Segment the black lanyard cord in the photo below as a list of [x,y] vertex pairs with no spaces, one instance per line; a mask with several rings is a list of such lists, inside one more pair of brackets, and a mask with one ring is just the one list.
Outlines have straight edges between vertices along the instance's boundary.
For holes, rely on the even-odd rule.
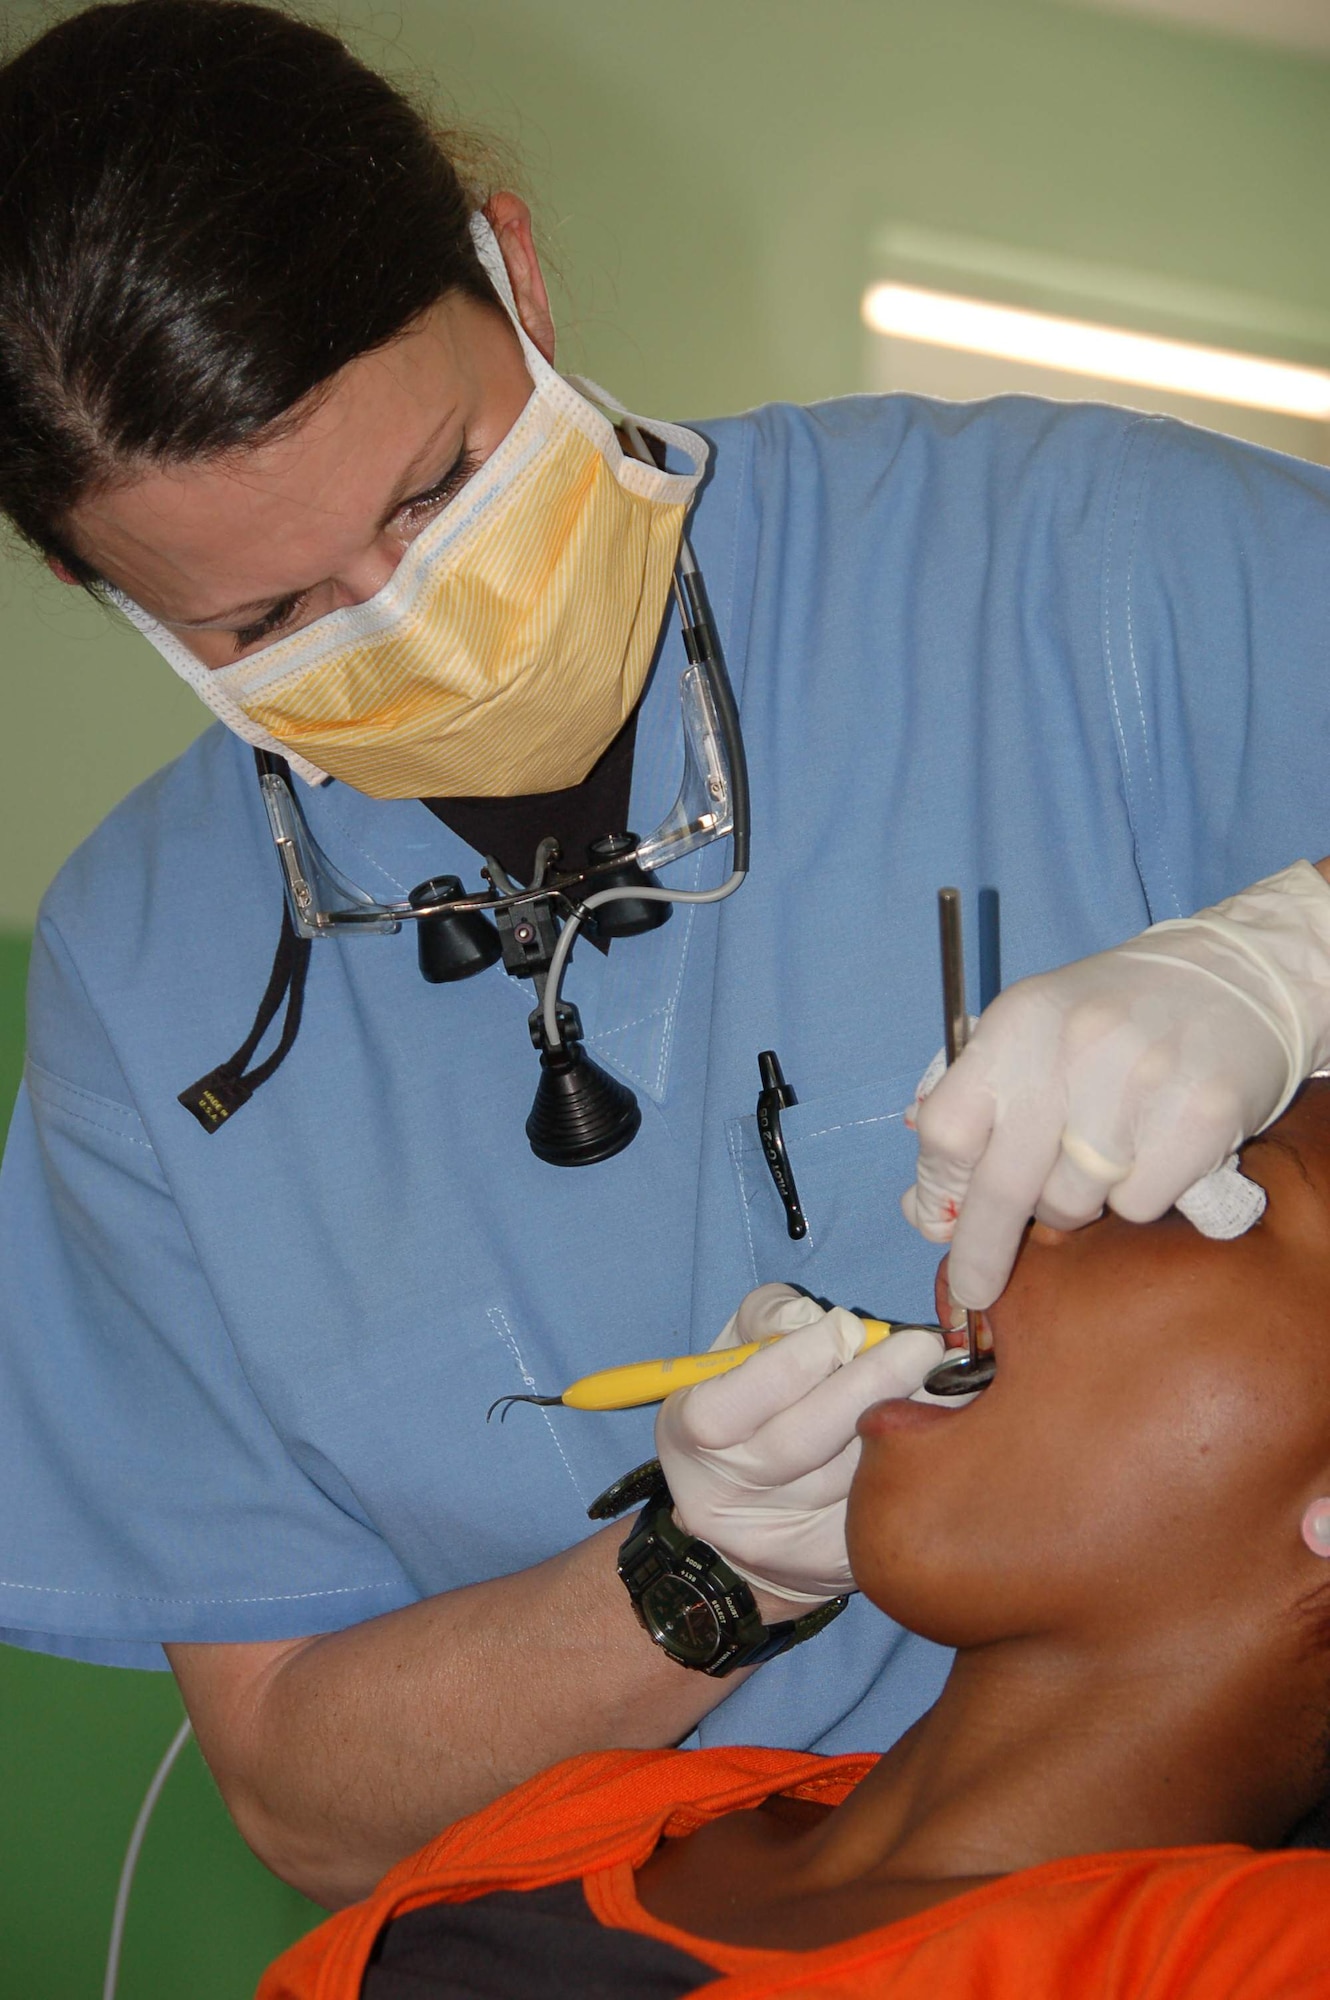
[[[249,1034],[235,1054],[179,1094],[179,1102],[195,1117],[205,1132],[213,1133],[272,1076],[292,1049],[300,1028],[312,940],[298,937],[284,902],[281,931],[268,983]],[[245,1071],[285,999],[286,1012],[280,1037],[272,1053],[252,1071]]]

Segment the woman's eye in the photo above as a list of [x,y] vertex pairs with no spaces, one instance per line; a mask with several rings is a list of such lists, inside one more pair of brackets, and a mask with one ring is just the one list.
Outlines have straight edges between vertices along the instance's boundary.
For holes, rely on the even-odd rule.
[[424,493],[404,503],[398,513],[398,518],[413,524],[420,522],[423,516],[436,511],[454,497],[474,473],[481,461],[480,453],[465,450],[442,479]]
[[290,623],[306,602],[307,593],[302,593],[276,604],[259,620],[242,628],[236,628],[233,634],[237,652],[244,650],[261,640],[274,634]]
[[[427,491],[403,503],[395,517],[415,529],[423,525],[426,518],[448,503],[467,482],[482,461],[482,454],[465,450],[445,475]],[[281,631],[293,621],[307,601],[308,593],[302,593],[276,604],[260,619],[249,625],[234,630],[235,649],[239,653]]]

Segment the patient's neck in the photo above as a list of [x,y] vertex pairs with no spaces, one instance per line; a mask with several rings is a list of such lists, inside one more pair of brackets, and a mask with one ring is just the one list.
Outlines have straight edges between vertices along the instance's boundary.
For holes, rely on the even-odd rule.
[[756,1813],[734,1814],[684,1841],[666,1842],[639,1878],[645,1903],[668,1921],[729,1942],[805,1949],[874,1928],[1014,1871],[1071,1856],[1106,1851],[1233,1842],[1272,1844],[1299,1811],[1288,1776],[1271,1757],[1272,1742],[1296,1743],[1308,1729],[1306,1689],[1293,1674],[1285,1713],[1273,1699],[1269,1641],[1236,1639],[1230,1615],[1212,1631],[1169,1635],[1167,1643],[1079,1649],[1046,1641],[1013,1641],[959,1655],[940,1700],[833,1813],[812,1829],[798,1832]]
[[[871,1846],[894,1876],[924,1879],[1001,1874],[1069,1855],[1131,1848],[1277,1840],[1287,1823],[1286,1794],[1270,1761],[1271,1704],[1269,1662],[1235,1650],[1230,1629],[1227,1649],[1208,1634],[1172,1634],[1150,1651],[1137,1643],[1109,1651],[1022,1640],[959,1655],[939,1702],[881,1762],[827,1833],[866,1859]],[[1286,1727],[1295,1733],[1303,1725],[1290,1699]]]

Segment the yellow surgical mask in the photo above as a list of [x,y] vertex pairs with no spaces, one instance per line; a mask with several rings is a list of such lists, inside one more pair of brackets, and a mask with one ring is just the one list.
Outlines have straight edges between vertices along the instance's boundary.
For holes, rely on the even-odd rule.
[[219,718],[250,743],[281,753],[310,782],[334,775],[372,797],[509,796],[559,790],[579,783],[626,720],[642,690],[657,641],[688,504],[706,467],[706,441],[677,426],[632,419],[692,462],[687,474],[666,473],[622,452],[612,421],[543,359],[520,325],[497,243],[482,216],[472,220],[478,250],[521,338],[534,389],[515,426],[459,494],[410,544],[389,582],[371,599],[327,616],[229,666],[209,670],[160,624],[126,599],[121,606]]

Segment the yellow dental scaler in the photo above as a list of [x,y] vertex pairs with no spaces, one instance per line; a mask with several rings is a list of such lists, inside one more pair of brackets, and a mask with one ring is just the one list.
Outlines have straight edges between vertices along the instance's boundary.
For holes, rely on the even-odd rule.
[[[501,1397],[490,1409],[489,1416],[502,1407],[503,1417],[514,1403],[529,1403],[544,1407],[562,1406],[585,1411],[608,1412],[660,1402],[675,1390],[690,1387],[730,1371],[782,1335],[775,1335],[740,1346],[646,1361],[601,1370],[577,1380],[558,1396],[523,1394]],[[860,1315],[867,1331],[861,1352],[886,1339],[902,1322],[893,1323]]]

